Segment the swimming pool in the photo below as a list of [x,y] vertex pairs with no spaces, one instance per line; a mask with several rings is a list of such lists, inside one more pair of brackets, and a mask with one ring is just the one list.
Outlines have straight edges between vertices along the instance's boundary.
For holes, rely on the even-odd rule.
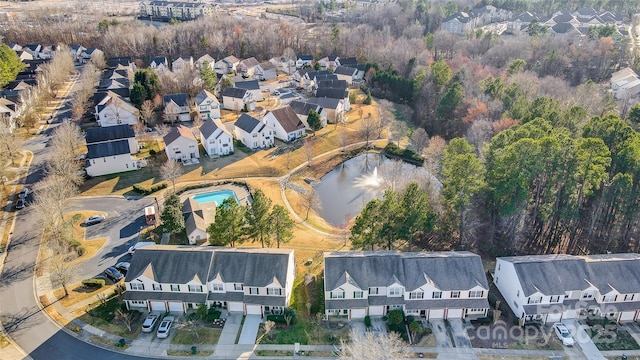
[[236,195],[233,191],[229,190],[221,190],[213,192],[195,195],[192,199],[201,204],[214,202],[218,205],[222,204],[224,200],[230,197],[234,199],[238,203],[239,203],[238,199]]

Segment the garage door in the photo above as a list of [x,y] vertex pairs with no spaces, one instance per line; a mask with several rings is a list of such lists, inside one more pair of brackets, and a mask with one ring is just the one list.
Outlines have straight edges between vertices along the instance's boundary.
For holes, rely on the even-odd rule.
[[448,309],[447,314],[447,318],[450,319],[459,319],[463,317],[463,309]]
[[374,316],[383,316],[384,314],[384,307],[382,306],[371,306],[369,309],[369,315]]
[[168,302],[169,310],[169,312],[176,312],[183,313],[184,311],[184,307],[182,302]]
[[577,317],[578,310],[572,309],[570,310],[568,310],[564,311],[562,318],[565,319],[573,319]]
[[246,305],[246,314],[249,315],[262,315],[262,307],[259,305]]
[[244,310],[243,304],[242,303],[234,302],[228,302],[228,311],[231,312],[243,312]]
[[560,321],[561,319],[561,313],[551,313],[547,315],[546,323],[555,323]]
[[430,310],[429,311],[428,318],[431,319],[440,319],[444,318],[444,309],[432,309]]
[[366,315],[366,309],[351,309],[351,318],[354,319],[360,319],[365,317]]
[[634,321],[635,319],[635,311],[625,311],[627,312],[622,312],[620,317],[620,321]]
[[164,301],[150,301],[151,312],[152,311],[156,311],[165,312],[166,310],[166,306]]

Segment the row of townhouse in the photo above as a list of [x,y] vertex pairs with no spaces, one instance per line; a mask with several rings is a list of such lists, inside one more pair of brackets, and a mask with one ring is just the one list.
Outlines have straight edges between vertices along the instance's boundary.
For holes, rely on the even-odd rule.
[[173,19],[183,21],[195,20],[199,18],[212,16],[217,11],[217,6],[203,2],[192,2],[172,1],[153,0],[149,1],[144,1],[140,2],[140,18],[150,19],[158,21],[169,21]]
[[[293,249],[265,249],[171,246],[157,245],[139,249],[133,256],[125,280],[126,292],[123,298],[128,307],[156,311],[184,312],[203,304],[222,307],[231,312],[262,315],[282,313],[290,304],[296,267]],[[487,299],[488,287],[479,256],[468,252],[395,253],[383,252],[333,252],[324,254],[325,288],[325,315],[358,319],[367,316],[382,316],[392,309],[403,309],[405,313],[430,319],[441,318],[472,318],[485,316],[489,307]]]
[[[372,316],[385,316],[390,310],[401,309],[405,314],[426,319],[472,319],[487,316],[490,307],[488,301],[489,288],[480,257],[470,252],[446,252],[401,253],[385,251],[324,252],[324,283],[325,315],[356,319]],[[202,304],[222,307],[231,312],[262,315],[281,312],[289,305],[295,273],[294,251],[285,249],[265,249],[173,246],[157,245],[140,249],[134,254],[125,281],[127,291],[123,297],[128,307],[159,311],[183,312]],[[619,322],[637,321],[640,310],[640,255],[633,253],[584,256],[554,255],[505,257],[497,259],[494,283],[516,316],[524,320],[551,323],[588,315],[603,317]]]
[[610,254],[583,256],[563,255],[550,255],[505,257],[497,259],[494,275],[494,283],[515,315],[527,322],[533,321],[551,323],[587,316],[605,317],[616,322],[637,321],[640,315],[640,255],[633,253],[626,254]]

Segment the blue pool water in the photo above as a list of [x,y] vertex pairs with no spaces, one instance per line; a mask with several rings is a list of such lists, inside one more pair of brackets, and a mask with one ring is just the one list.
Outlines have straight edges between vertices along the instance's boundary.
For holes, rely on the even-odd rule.
[[218,205],[222,204],[224,200],[230,197],[234,198],[237,203],[239,203],[238,199],[236,195],[233,191],[229,190],[222,190],[218,191],[213,192],[196,195],[192,199],[201,204],[209,203],[214,202]]

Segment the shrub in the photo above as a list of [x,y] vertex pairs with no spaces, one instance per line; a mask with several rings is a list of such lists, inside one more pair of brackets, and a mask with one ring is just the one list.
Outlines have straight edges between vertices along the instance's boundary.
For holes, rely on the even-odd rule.
[[398,147],[395,143],[390,143],[384,148],[384,152],[388,155],[398,157],[409,162],[413,163],[417,165],[422,165],[424,161],[422,157],[416,154],[412,151],[408,149],[402,149]]
[[75,247],[75,250],[77,254],[79,257],[85,254],[87,249],[80,245],[81,246]]
[[267,315],[267,319],[268,321],[272,321],[279,324],[286,324],[286,322],[284,318],[284,315]]
[[154,149],[150,149],[149,151],[149,155],[151,156],[155,156],[157,153]]
[[104,279],[92,278],[90,279],[88,279],[82,280],[82,284],[88,287],[92,287],[101,288],[104,286],[105,286],[106,282]]
[[370,316],[366,315],[368,316],[365,316],[364,321],[366,327],[371,327],[371,320]]
[[133,186],[133,190],[144,195],[148,195],[153,193],[159,190],[163,189],[167,187],[167,183],[161,183],[148,188],[147,188],[138,184],[134,184]]
[[388,312],[389,323],[394,325],[398,325],[402,323],[404,320],[404,312],[400,309],[396,309]]
[[482,317],[470,321],[472,322],[470,323],[475,324],[482,325],[491,324],[492,320],[490,317]]

